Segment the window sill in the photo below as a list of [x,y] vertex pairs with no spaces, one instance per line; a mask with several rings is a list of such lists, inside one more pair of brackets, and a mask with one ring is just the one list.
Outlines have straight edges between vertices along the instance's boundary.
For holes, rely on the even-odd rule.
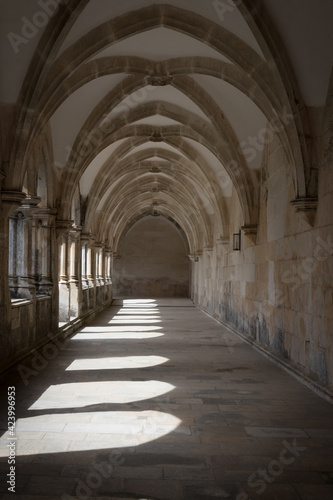
[[11,306],[12,308],[16,307],[20,307],[26,305],[32,304],[34,302],[30,299],[14,298],[15,299],[11,299]]

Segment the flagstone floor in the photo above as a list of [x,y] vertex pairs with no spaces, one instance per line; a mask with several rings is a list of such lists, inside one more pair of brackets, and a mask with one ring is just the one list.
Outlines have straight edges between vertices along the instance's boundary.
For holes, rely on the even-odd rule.
[[[322,399],[225,328],[194,307],[189,299],[116,300],[111,307],[67,341],[51,341],[38,356],[20,366],[1,382],[1,433],[0,446],[1,498],[20,500],[86,499],[197,500],[333,500],[333,405]],[[15,388],[16,428],[8,431],[7,407],[8,386]],[[15,458],[14,470],[8,462]],[[15,495],[9,489],[14,485]]]

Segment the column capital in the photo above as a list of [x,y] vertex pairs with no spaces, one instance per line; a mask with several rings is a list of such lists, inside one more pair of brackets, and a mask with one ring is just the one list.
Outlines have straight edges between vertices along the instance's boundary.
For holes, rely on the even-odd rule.
[[98,248],[103,249],[105,248],[105,244],[102,242],[95,242],[95,247]]
[[5,216],[8,216],[18,208],[26,197],[26,194],[20,191],[4,191],[2,192],[1,193],[1,204],[2,212],[3,210]]
[[74,226],[70,229],[69,233],[72,238],[78,239],[81,234],[82,228],[83,227],[79,226],[73,225]]
[[28,209],[36,207],[36,209],[38,205],[41,201],[41,198],[37,196],[30,195],[26,195],[26,196],[21,204],[22,208],[28,208]]
[[26,219],[31,220],[34,218],[35,214],[38,209],[38,204],[40,203],[41,199],[41,198],[35,196],[27,195],[20,205],[21,206],[16,209],[19,211],[23,214]]
[[38,207],[36,214],[36,216],[46,217],[50,216],[54,216],[53,217],[57,215],[58,211],[56,208],[40,207]]
[[92,242],[92,244],[95,240],[91,233],[82,233],[81,231],[81,241],[85,243],[86,244]]
[[193,254],[189,254],[188,257],[192,262],[199,262],[199,260],[202,256],[203,255],[203,251],[202,250],[198,250]]
[[222,236],[217,240],[216,244],[222,247],[222,248],[224,252],[228,252],[230,248],[230,237],[228,236]]
[[241,229],[246,237],[253,243],[256,244],[256,242],[258,227],[257,225],[244,225],[246,226],[242,226]]
[[291,201],[291,203],[295,208],[297,213],[301,215],[308,224],[313,227],[314,225],[315,219],[318,203],[318,199],[310,197],[304,197],[300,198],[297,198]]
[[54,222],[56,218],[57,213],[57,209],[44,207],[46,208],[37,208],[35,212],[34,210],[33,216],[35,220],[41,219],[46,225],[45,227],[51,227]]
[[70,230],[73,226],[74,221],[70,220],[56,220],[56,234],[58,239],[60,236],[68,234]]
[[207,246],[205,247],[204,248],[204,252],[210,257],[208,258],[212,258],[214,249],[213,246]]

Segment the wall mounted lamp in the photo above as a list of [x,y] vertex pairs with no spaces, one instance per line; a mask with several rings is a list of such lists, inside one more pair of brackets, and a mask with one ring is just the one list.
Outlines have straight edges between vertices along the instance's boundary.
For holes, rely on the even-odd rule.
[[240,250],[241,242],[241,232],[239,231],[238,233],[234,233],[233,236],[233,250],[238,251]]

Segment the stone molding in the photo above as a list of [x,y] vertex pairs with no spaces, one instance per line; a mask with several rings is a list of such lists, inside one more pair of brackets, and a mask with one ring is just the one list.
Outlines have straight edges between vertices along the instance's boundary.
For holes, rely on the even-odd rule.
[[230,248],[230,238],[228,237],[222,237],[218,239],[216,243],[217,245],[222,246],[224,252],[228,252]]
[[3,202],[16,204],[21,205],[21,203],[25,200],[26,196],[26,194],[20,191],[3,191],[1,194],[1,198]]
[[296,208],[296,213],[300,214],[305,221],[312,227],[314,226],[316,213],[318,204],[318,199],[310,197],[305,197],[301,198],[297,198],[291,201],[291,204]]
[[241,229],[246,237],[253,243],[256,244],[257,233],[258,227],[257,225],[244,225],[246,226],[242,226]]
[[70,232],[73,227],[74,221],[72,220],[56,220],[56,232],[57,240],[60,236],[65,235],[66,235]]

